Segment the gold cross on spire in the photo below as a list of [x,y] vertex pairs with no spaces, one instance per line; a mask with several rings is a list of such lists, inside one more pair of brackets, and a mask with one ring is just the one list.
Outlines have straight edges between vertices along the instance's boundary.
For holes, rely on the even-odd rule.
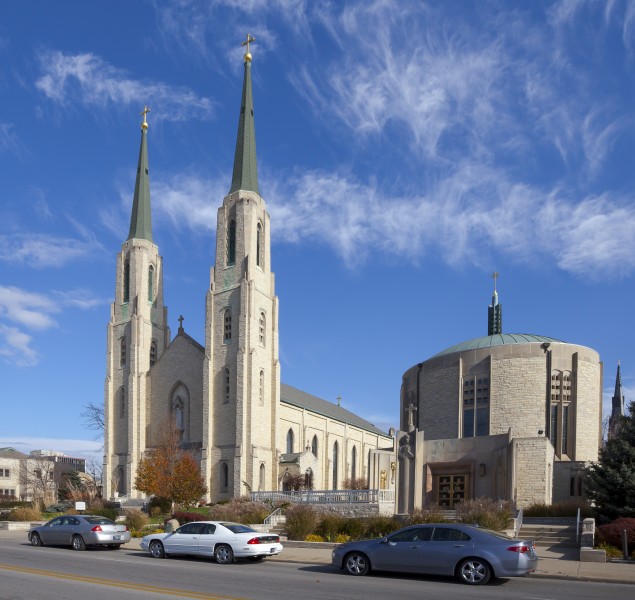
[[148,128],[147,119],[147,115],[151,110],[148,106],[144,106],[144,110],[140,113],[143,118],[142,128],[146,129]]
[[244,56],[246,62],[250,62],[252,58],[252,56],[250,52],[250,43],[255,42],[255,38],[253,37],[248,33],[246,37],[246,41],[242,42],[240,46],[246,46],[246,52]]
[[494,272],[491,276],[494,280],[494,290],[496,293],[496,284],[497,278],[498,278],[500,274],[498,272]]

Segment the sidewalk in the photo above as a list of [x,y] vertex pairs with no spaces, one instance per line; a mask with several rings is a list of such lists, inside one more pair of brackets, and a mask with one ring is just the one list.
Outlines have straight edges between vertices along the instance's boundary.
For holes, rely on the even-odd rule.
[[[579,562],[579,550],[575,548],[567,548],[557,552],[552,549],[538,548],[538,554],[540,558],[537,570],[531,577],[538,577],[629,584],[635,584],[635,563],[609,562],[604,563],[586,562]],[[273,562],[286,562],[319,565],[331,565],[331,552],[335,544],[283,541],[284,550],[280,555],[266,559]],[[15,540],[17,544],[26,543],[26,531],[13,531],[0,530],[0,539]],[[140,551],[139,539],[133,538],[130,543],[124,545],[121,550]]]

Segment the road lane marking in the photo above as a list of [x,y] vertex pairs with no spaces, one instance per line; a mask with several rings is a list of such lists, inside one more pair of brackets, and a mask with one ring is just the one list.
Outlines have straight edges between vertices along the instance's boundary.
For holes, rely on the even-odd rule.
[[247,600],[239,597],[223,595],[212,595],[200,592],[191,591],[141,584],[137,584],[93,577],[69,574],[46,570],[18,566],[0,563],[0,570],[12,571],[53,578],[80,582],[145,592],[155,592],[171,596],[209,600]]

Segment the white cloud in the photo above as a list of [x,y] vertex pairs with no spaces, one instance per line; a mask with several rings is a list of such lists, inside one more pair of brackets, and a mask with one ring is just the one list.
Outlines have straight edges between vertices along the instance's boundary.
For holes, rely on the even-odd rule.
[[74,307],[82,309],[89,309],[104,303],[105,301],[93,297],[91,293],[85,290],[63,291],[52,291],[50,296],[38,293],[30,292],[14,286],[0,286],[0,355],[7,363],[19,366],[35,366],[39,360],[38,353],[33,348],[33,337],[25,332],[24,329],[40,332],[58,327],[58,323],[54,315],[59,315],[67,307]]
[[70,262],[91,256],[97,251],[103,251],[103,249],[92,236],[87,239],[81,240],[54,236],[46,234],[19,233],[10,235],[0,235],[0,260],[12,264],[24,264],[34,268],[57,267],[62,267]]
[[19,156],[24,154],[25,150],[16,133],[15,132],[15,126],[10,123],[4,123],[0,122],[0,155],[5,154],[13,154]]
[[96,107],[104,110],[112,106],[117,107],[131,105],[137,108],[147,104],[154,107],[152,116],[155,121],[181,121],[190,120],[194,117],[201,119],[209,119],[213,116],[214,108],[212,100],[197,95],[189,88],[169,86],[163,83],[137,79],[129,76],[126,72],[111,65],[94,54],[86,53],[72,55],[56,51],[50,51],[40,54],[40,60],[42,74],[35,83],[36,87],[50,100],[62,106],[67,106],[78,102],[88,107]]
[[89,440],[60,438],[30,437],[21,435],[17,437],[0,437],[0,447],[11,447],[20,452],[27,454],[34,450],[50,450],[64,453],[64,455],[81,458],[86,458],[93,456],[101,458],[103,454],[101,441]]

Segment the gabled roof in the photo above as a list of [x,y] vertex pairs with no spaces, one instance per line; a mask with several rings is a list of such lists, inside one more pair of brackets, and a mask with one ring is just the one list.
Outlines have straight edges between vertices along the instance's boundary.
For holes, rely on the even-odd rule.
[[30,457],[23,453],[18,451],[11,447],[0,448],[0,458],[15,459],[27,459]]
[[343,408],[327,401],[309,394],[291,386],[284,384],[280,384],[280,401],[284,403],[298,407],[373,433],[381,436],[388,437],[388,434],[376,427],[371,423]]

